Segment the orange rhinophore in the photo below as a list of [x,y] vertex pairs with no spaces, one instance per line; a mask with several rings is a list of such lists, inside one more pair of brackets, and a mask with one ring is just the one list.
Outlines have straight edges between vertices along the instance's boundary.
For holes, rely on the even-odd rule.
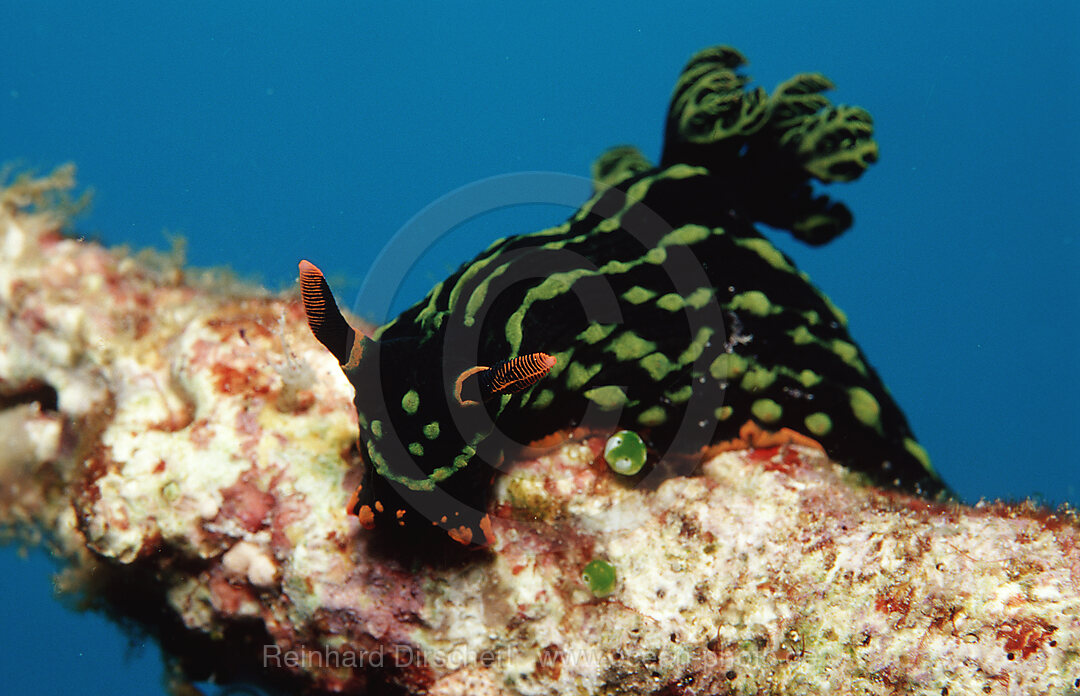
[[477,366],[464,371],[459,375],[455,383],[454,394],[458,403],[464,406],[474,405],[478,402],[461,397],[465,380],[474,375],[478,375],[477,379],[480,395],[483,401],[488,401],[499,395],[517,393],[534,384],[547,375],[556,364],[556,358],[543,352],[523,355],[501,363],[493,367]]
[[338,360],[342,366],[354,366],[360,357],[360,343],[357,339],[358,333],[344,318],[321,271],[313,264],[303,259],[299,264],[301,295],[309,326],[314,335]]
[[499,364],[480,373],[478,378],[482,397],[487,400],[498,395],[516,393],[534,384],[549,373],[556,363],[555,358],[545,353],[539,352],[517,357]]

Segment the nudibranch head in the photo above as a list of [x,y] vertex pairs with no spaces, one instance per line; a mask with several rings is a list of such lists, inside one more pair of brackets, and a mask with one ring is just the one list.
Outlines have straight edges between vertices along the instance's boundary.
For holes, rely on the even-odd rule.
[[[679,80],[669,108],[662,161],[654,168],[636,148],[622,146],[603,155],[593,167],[594,195],[561,226],[500,240],[435,287],[428,296],[367,338],[347,325],[317,267],[300,262],[301,288],[312,332],[338,359],[354,387],[365,473],[347,509],[367,528],[441,531],[460,544],[483,545],[494,539],[487,497],[500,463],[518,447],[572,430],[611,434],[605,457],[618,472],[631,475],[668,457],[700,457],[702,452],[793,443],[823,448],[834,460],[859,469],[876,483],[930,496],[947,494],[899,409],[850,335],[844,315],[753,226],[756,221],[785,230],[809,244],[823,244],[852,226],[848,208],[814,193],[810,181],[839,182],[855,179],[878,158],[869,114],[857,107],[833,106],[822,93],[833,85],[816,73],[795,75],[770,95],[739,72],[746,61],[734,48],[716,47],[693,56]],[[599,579],[611,564],[595,561],[588,576]]]

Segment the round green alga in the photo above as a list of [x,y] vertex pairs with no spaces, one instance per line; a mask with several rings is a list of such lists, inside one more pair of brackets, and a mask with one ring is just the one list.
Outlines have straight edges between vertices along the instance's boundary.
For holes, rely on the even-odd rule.
[[607,440],[604,450],[604,457],[609,466],[617,473],[624,475],[633,475],[639,472],[645,464],[647,454],[644,442],[635,432],[623,430],[614,434]]
[[582,572],[582,579],[596,598],[609,595],[614,589],[616,581],[616,567],[604,560],[596,559],[587,564]]

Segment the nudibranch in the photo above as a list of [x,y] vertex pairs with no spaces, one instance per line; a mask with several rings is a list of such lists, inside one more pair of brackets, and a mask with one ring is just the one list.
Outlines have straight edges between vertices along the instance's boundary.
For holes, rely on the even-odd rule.
[[493,479],[507,451],[577,429],[606,435],[625,429],[639,434],[649,451],[646,472],[726,448],[798,443],[814,446],[878,484],[932,497],[948,493],[902,414],[846,328],[846,317],[753,224],[762,223],[816,246],[849,229],[853,219],[846,206],[814,193],[813,184],[856,180],[878,156],[870,115],[861,108],[831,104],[822,93],[833,86],[820,74],[797,74],[768,95],[739,71],[746,61],[738,51],[721,45],[695,54],[680,76],[668,112],[662,158],[655,167],[634,147],[622,146],[603,154],[593,166],[594,194],[567,222],[550,229],[501,239],[434,288],[424,299],[367,337],[344,320],[320,271],[306,260],[299,265],[303,300],[313,334],[335,355],[353,385],[366,472],[347,509],[367,528],[441,529],[459,543],[484,545],[494,538],[485,506]]

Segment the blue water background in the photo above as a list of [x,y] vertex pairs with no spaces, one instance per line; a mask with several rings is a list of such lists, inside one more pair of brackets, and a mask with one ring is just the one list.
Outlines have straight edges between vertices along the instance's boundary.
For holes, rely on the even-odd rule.
[[[630,3],[552,3],[535,14],[508,3],[413,4],[198,2],[170,6],[143,2],[68,3],[6,2],[0,30],[0,160],[43,170],[73,160],[81,183],[95,189],[93,210],[77,222],[79,231],[113,245],[169,247],[166,233],[184,235],[193,265],[225,265],[277,288],[292,283],[301,256],[319,263],[348,305],[378,251],[412,215],[453,189],[493,175],[538,169],[586,176],[591,160],[609,145],[632,142],[656,159],[669,93],[684,62],[695,50],[718,43],[734,44],[750,58],[749,72],[768,90],[798,71],[821,71],[836,83],[834,102],[859,104],[873,113],[882,159],[862,180],[833,190],[857,215],[854,229],[825,248],[808,249],[777,233],[771,236],[849,314],[851,331],[893,392],[942,475],[967,501],[1004,497],[1080,502],[1077,439],[1080,325],[1080,128],[1079,4],[1072,2],[847,3],[821,2],[682,3],[678,10]],[[0,549],[0,621],[10,638],[0,658],[5,693],[162,693],[157,647],[129,650],[124,634],[97,615],[68,612],[50,594],[51,561],[39,552],[26,559]],[[528,205],[459,227],[413,269],[394,300],[398,309],[420,298],[432,284],[497,237],[554,224],[571,211]]]

